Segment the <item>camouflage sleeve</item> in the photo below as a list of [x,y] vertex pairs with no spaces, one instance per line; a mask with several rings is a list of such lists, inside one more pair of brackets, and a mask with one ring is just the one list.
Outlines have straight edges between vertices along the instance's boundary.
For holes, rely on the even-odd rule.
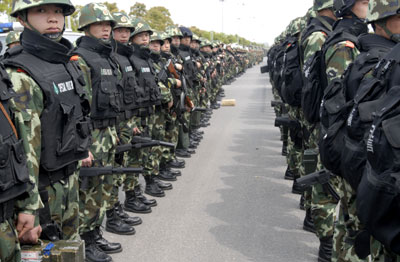
[[19,72],[13,68],[9,68],[7,71],[12,82],[16,93],[16,97],[10,101],[10,107],[14,114],[15,118],[15,125],[20,139],[23,139],[24,148],[26,153],[30,179],[35,185],[33,189],[29,194],[29,198],[17,202],[17,208],[20,212],[32,214],[35,214],[36,210],[43,207],[38,191],[39,171],[41,148],[41,135],[40,116],[44,107],[43,102],[43,95],[42,91],[35,81],[30,76],[23,72]]
[[342,76],[347,68],[355,59],[358,56],[359,52],[352,42],[348,41],[343,41],[329,48],[328,49],[325,55],[326,69],[326,73],[327,77],[328,85],[336,78],[338,78]]
[[313,54],[321,49],[325,41],[327,36],[322,32],[313,32],[308,38],[304,40],[302,47],[304,51],[303,60],[303,64],[305,64]]
[[159,80],[158,84],[160,88],[161,94],[161,101],[164,105],[165,104],[169,102],[173,100],[172,95],[170,89],[161,82]]
[[177,82],[175,78],[168,78],[168,87],[170,88],[174,88],[177,84]]
[[83,58],[79,57],[78,60],[79,67],[80,67],[83,73],[84,79],[86,83],[85,87],[84,85],[84,89],[85,91],[87,96],[86,96],[89,101],[90,105],[92,102],[92,91],[91,74],[91,70],[90,68],[84,60]]

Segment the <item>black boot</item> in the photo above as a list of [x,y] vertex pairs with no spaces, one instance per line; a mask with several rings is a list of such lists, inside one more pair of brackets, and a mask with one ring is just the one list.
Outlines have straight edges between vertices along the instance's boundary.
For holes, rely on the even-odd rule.
[[299,183],[298,184],[296,178],[293,182],[292,191],[293,194],[297,194],[301,195],[303,194],[303,190]]
[[173,188],[172,184],[171,183],[167,183],[162,181],[158,178],[160,176],[154,176],[154,180],[157,184],[160,189],[165,190],[172,190]]
[[287,142],[283,142],[282,148],[282,152],[281,155],[283,156],[287,156]]
[[117,213],[114,208],[111,209],[106,211],[106,218],[107,216],[106,223],[106,231],[112,233],[114,233],[120,235],[131,235],[135,234],[135,228],[125,223],[117,214]]
[[167,167],[172,168],[184,168],[185,166],[185,162],[181,160],[181,161],[177,159],[175,159],[171,161],[166,164]]
[[320,240],[319,253],[318,258],[318,262],[330,262],[331,260],[333,244],[333,237],[331,236],[329,237],[321,238]]
[[94,234],[92,237],[96,245],[105,253],[110,254],[122,252],[122,247],[120,243],[114,243],[110,242],[104,238],[103,237],[100,228],[96,228],[93,232]]
[[152,212],[151,207],[145,204],[136,197],[136,195],[135,191],[126,191],[125,194],[126,196],[124,204],[124,209],[127,211],[137,213],[150,213]]
[[160,172],[165,170],[166,171],[167,171],[176,176],[181,176],[182,174],[180,170],[174,170],[169,167],[164,168],[166,169],[160,170]]
[[190,158],[191,156],[191,154],[185,150],[183,149],[176,149],[175,153],[176,155],[176,156],[184,158]]
[[[91,231],[80,235],[81,239],[85,241],[85,254],[86,260],[84,261],[93,262],[111,262],[112,258],[108,255],[101,249],[98,246],[95,241],[94,232],[95,231]],[[122,248],[121,247],[118,252],[122,252]]]
[[289,180],[293,180],[295,179],[295,175],[296,175],[294,171],[290,170],[289,166],[288,166],[285,172],[284,179]]
[[119,201],[115,206],[115,211],[116,209],[117,214],[125,223],[129,225],[134,226],[142,224],[142,219],[139,217],[133,217],[129,216],[126,212],[124,212],[122,205]]
[[303,222],[303,230],[310,232],[315,233],[315,229],[313,219],[311,213],[311,209],[309,208],[307,209],[306,210],[306,215]]
[[156,197],[164,197],[165,195],[164,191],[161,189],[153,178],[152,176],[147,176],[149,175],[145,176],[146,183],[145,192],[147,194]]
[[138,186],[135,186],[134,191],[137,199],[138,199],[144,204],[148,206],[153,207],[157,206],[157,201],[154,199],[148,199],[144,196],[140,187],[140,185],[136,185]]
[[159,172],[158,178],[161,180],[168,181],[176,181],[177,179],[175,175],[174,175],[170,172],[166,170],[160,170],[160,174]]
[[300,199],[300,201],[299,206],[300,210],[305,210],[305,205],[304,207],[305,201],[304,194],[303,194]]

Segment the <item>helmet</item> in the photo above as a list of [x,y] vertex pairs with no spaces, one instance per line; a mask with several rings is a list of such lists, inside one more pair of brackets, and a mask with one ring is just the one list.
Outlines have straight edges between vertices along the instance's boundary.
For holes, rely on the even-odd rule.
[[78,30],[83,31],[85,27],[91,24],[98,22],[108,21],[111,22],[111,26],[114,27],[116,23],[116,22],[114,18],[109,11],[106,6],[100,3],[89,3],[82,8],[80,12],[79,23],[79,25]]
[[400,4],[398,0],[374,0],[369,2],[369,9],[367,17],[368,22],[373,22],[387,18],[387,17],[395,15],[400,13]]
[[166,28],[166,32],[171,38],[175,36],[183,37],[183,35],[180,29],[176,26],[169,26]]
[[185,37],[193,37],[193,33],[192,32],[189,28],[181,26],[182,27],[179,27],[180,30],[184,38]]
[[287,31],[287,35],[292,36],[296,35],[296,34],[300,33],[304,26],[303,27],[304,21],[304,17],[298,17],[291,21],[286,30]]
[[132,31],[134,30],[134,26],[132,25],[132,21],[129,16],[122,12],[114,12],[112,14],[116,22],[116,24],[113,29],[120,28],[128,28],[132,30]]
[[163,40],[169,40],[171,43],[172,38],[171,40],[171,37],[169,36],[170,35],[165,32],[162,32],[161,36]]
[[161,32],[157,31],[153,31],[153,35],[152,33],[150,41],[160,41],[162,46],[164,42],[163,34]]
[[154,31],[147,22],[145,22],[142,18],[136,17],[137,18],[133,19],[132,24],[134,26],[135,30],[132,34],[131,37],[132,37],[140,33],[145,32],[149,32],[150,35],[152,35]]
[[210,46],[212,49],[212,44],[208,39],[204,38],[200,38],[201,42],[200,44],[200,48],[207,46]]
[[219,46],[218,42],[215,40],[213,41],[212,42],[212,47],[215,48]]
[[333,0],[314,0],[313,9],[315,11],[320,11],[325,9],[332,8],[333,6]]
[[12,31],[8,33],[5,40],[6,45],[8,46],[13,43],[20,42],[20,38],[21,32]]
[[192,40],[192,41],[196,41],[200,43],[201,41],[198,35],[194,34],[193,33]]
[[334,0],[333,7],[336,17],[344,17],[344,16],[349,14],[356,1],[357,0]]
[[16,17],[17,17],[20,11],[26,10],[30,8],[39,6],[47,4],[54,4],[62,6],[64,13],[65,16],[69,16],[75,12],[75,8],[72,3],[68,0],[14,0],[12,4],[12,10],[10,14],[11,16]]

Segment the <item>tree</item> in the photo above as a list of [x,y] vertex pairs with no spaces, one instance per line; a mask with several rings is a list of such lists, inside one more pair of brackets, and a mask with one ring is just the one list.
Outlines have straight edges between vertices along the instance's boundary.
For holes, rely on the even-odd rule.
[[130,10],[129,15],[132,16],[143,18],[147,15],[146,5],[142,3],[137,2],[132,6],[131,5]]
[[12,0],[1,0],[0,3],[0,13],[3,13],[10,14],[12,9]]
[[120,10],[118,8],[116,3],[103,2],[103,3],[111,13],[116,12],[120,12]]
[[166,27],[174,24],[171,18],[171,14],[170,14],[169,10],[164,7],[158,6],[159,7],[154,7],[148,10],[147,13],[144,18],[149,24],[152,28],[160,31],[164,31]]
[[79,20],[80,10],[81,10],[83,6],[77,5],[75,5],[76,10],[71,16],[71,28],[73,31],[77,31],[77,29],[79,26]]

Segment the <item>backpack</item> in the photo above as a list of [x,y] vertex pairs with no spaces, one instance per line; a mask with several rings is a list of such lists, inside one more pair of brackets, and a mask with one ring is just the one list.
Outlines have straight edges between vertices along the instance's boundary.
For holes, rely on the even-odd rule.
[[283,67],[282,74],[283,84],[281,90],[282,97],[286,103],[292,106],[299,107],[301,104],[301,95],[303,83],[301,67],[300,60],[300,49],[299,44],[298,37],[290,37],[287,42],[287,46],[284,53],[283,62]]
[[[341,78],[335,79],[325,88],[320,108],[321,137],[319,145],[321,161],[326,168],[336,175],[341,175],[341,153],[342,153],[345,129],[345,125],[348,114],[352,105],[353,101],[347,101],[345,94],[345,79],[348,75],[351,68],[349,67]],[[322,52],[324,57],[328,48],[340,42],[349,40],[358,46],[358,38],[343,30],[338,30],[337,32],[333,32],[324,45]]]
[[367,143],[367,154],[368,160],[364,173],[357,191],[357,213],[360,220],[375,239],[379,241],[386,247],[398,255],[400,254],[400,106],[400,86],[395,86],[390,89],[385,96],[381,99],[372,124],[370,128]]
[[[323,95],[323,91],[326,85],[325,67],[322,50],[318,50],[313,56],[309,58],[303,66],[303,87],[301,93],[301,106],[306,120],[312,124],[319,122],[319,118],[320,106]],[[309,37],[312,34],[316,32],[322,32],[328,36],[332,30],[332,26],[328,24],[318,17],[314,19],[313,18],[305,30],[301,37],[303,41]]]

